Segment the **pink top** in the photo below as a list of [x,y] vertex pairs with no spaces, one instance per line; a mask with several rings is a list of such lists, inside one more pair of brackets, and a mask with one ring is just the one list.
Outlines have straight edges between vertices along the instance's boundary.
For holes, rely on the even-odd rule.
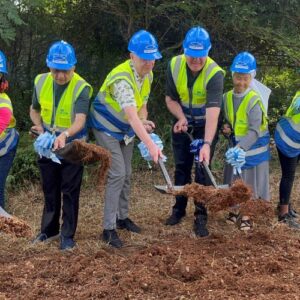
[[12,115],[12,113],[10,109],[6,108],[0,108],[0,134],[7,128],[10,122]]

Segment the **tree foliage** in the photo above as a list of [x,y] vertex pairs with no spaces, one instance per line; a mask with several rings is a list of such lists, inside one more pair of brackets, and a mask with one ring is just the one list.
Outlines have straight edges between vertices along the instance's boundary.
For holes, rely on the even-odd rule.
[[16,35],[16,27],[22,24],[23,24],[22,20],[19,15],[18,12],[17,8],[12,1],[8,0],[0,0],[0,8],[1,6],[0,13],[0,40],[1,44],[3,43],[8,44],[15,39]]
[[[282,80],[294,81],[295,77],[295,69],[299,67],[300,57],[300,27],[300,2],[296,0],[188,0],[52,0],[0,0],[0,35],[1,49],[5,51],[8,57],[11,89],[10,94],[16,102],[15,107],[20,127],[25,128],[29,126],[27,111],[31,98],[33,80],[36,74],[47,70],[45,64],[45,57],[50,44],[57,40],[63,39],[74,45],[78,60],[77,71],[90,82],[97,91],[109,70],[127,57],[127,44],[130,37],[134,32],[142,28],[149,30],[156,36],[163,54],[163,59],[157,63],[154,71],[156,79],[153,86],[153,101],[149,111],[156,117],[167,131],[169,114],[160,108],[164,98],[164,87],[165,69],[170,58],[182,51],[181,46],[185,33],[191,26],[200,25],[206,28],[210,33],[213,45],[210,55],[222,66],[227,69],[233,58],[238,52],[246,50],[251,52],[256,56],[259,69],[259,77],[266,81],[273,90],[271,101],[275,106],[296,90],[297,86],[289,85],[286,90],[277,83]],[[230,75],[226,83],[226,89],[231,86]]]

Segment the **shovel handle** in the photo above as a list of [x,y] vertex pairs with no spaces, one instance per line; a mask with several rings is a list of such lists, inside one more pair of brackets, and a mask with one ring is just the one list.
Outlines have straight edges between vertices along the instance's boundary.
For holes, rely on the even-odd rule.
[[162,172],[164,178],[166,182],[169,189],[173,189],[173,185],[167,170],[163,161],[162,158],[159,158],[158,161],[158,163]]
[[204,166],[205,170],[211,181],[213,185],[217,190],[218,187],[216,181],[206,161],[203,161],[202,164]]

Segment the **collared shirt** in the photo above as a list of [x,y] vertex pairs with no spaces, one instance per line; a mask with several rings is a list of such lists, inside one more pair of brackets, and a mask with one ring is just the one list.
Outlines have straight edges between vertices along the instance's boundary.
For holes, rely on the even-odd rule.
[[[118,80],[113,83],[113,89],[112,94],[113,98],[117,101],[122,108],[123,109],[128,106],[132,106],[136,107],[136,104],[134,95],[134,91],[131,85],[125,80],[121,79],[122,80]],[[137,84],[139,91],[140,91],[144,81],[145,77],[142,78],[138,73],[134,67],[132,61],[130,61],[130,66],[134,74],[134,78]]]

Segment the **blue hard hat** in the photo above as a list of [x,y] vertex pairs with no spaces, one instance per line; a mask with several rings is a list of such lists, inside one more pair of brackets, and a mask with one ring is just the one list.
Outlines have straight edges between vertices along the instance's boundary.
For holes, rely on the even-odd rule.
[[58,41],[53,44],[49,49],[48,54],[46,60],[47,66],[50,68],[61,70],[68,70],[72,68],[76,63],[77,61],[74,49],[70,44],[64,41]]
[[208,56],[209,51],[211,47],[210,37],[208,33],[204,28],[198,26],[190,29],[187,33],[183,42],[183,44],[184,54],[188,56],[196,58],[200,57],[204,57]]
[[251,53],[247,52],[241,52],[235,57],[231,66],[230,69],[232,72],[245,73],[247,74],[252,72],[256,70],[256,60],[254,56]]
[[3,52],[0,49],[0,73],[5,73],[5,74],[9,73],[7,71],[7,67],[6,58]]
[[136,32],[131,38],[128,45],[128,50],[132,53],[133,53],[139,57],[146,60],[154,60],[162,58],[162,56],[158,48],[158,44],[154,36],[150,33],[144,30],[139,30],[141,31]]

